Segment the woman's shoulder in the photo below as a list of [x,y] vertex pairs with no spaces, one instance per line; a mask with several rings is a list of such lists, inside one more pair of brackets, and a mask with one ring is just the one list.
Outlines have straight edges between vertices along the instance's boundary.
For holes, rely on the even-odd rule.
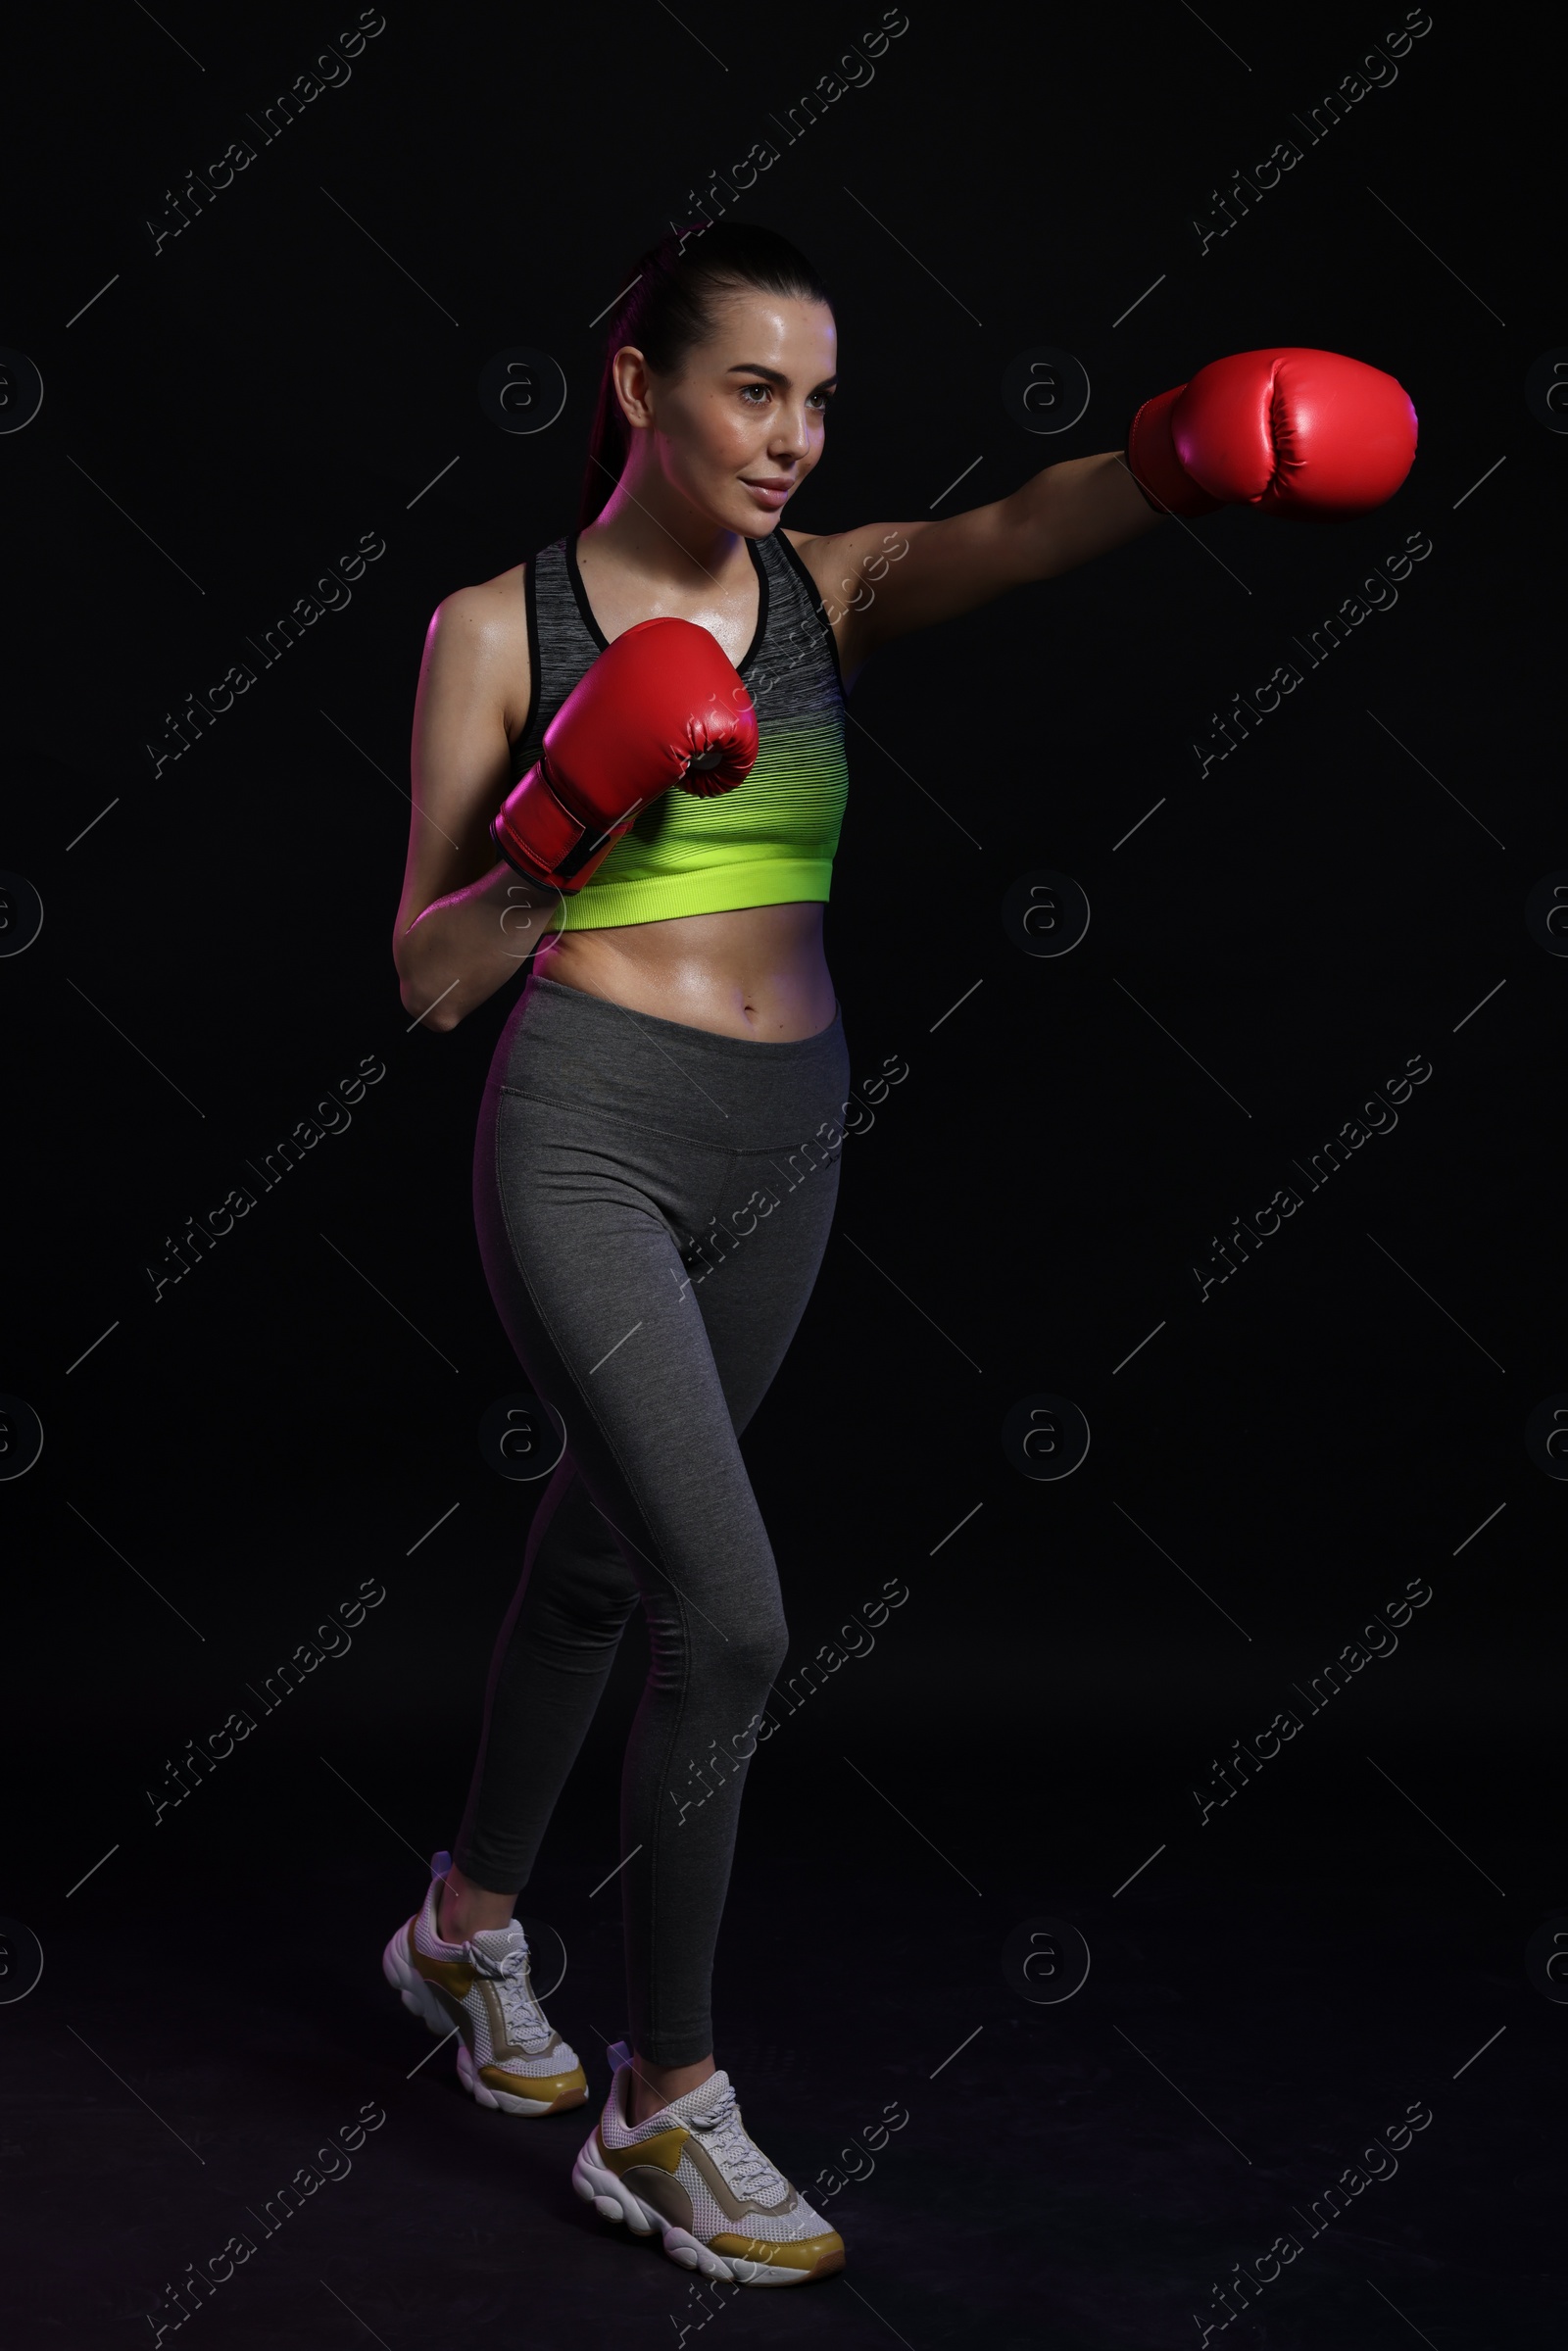
[[437,608],[438,615],[447,616],[466,627],[505,630],[515,623],[525,626],[525,586],[527,563],[522,562],[485,581],[464,586],[448,593]]
[[526,665],[528,638],[525,588],[527,565],[521,563],[487,580],[454,589],[440,600],[427,632],[433,647],[479,661],[509,663],[519,656]]
[[489,579],[455,589],[440,600],[427,631],[427,661],[433,664],[433,674],[466,698],[476,695],[495,705],[511,734],[520,725],[530,700],[531,686],[525,585],[527,565],[521,563]]

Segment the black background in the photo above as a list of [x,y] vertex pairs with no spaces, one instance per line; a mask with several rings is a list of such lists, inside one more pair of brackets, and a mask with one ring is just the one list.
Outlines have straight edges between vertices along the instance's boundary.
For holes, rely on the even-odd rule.
[[[1526,931],[1530,888],[1567,862],[1552,682],[1567,446],[1525,404],[1530,364],[1565,340],[1550,162],[1561,35],[1441,9],[1384,87],[1313,145],[1295,121],[1403,15],[914,10],[873,74],[788,146],[774,121],[878,14],[392,8],[346,81],[265,145],[255,118],[357,12],[164,8],[41,11],[16,49],[4,169],[11,254],[0,340],[42,371],[42,411],[0,444],[8,528],[3,865],[42,896],[42,933],[5,964],[10,1262],[0,1385],[41,1417],[42,1457],[3,1491],[13,1816],[3,1909],[41,1939],[43,1981],[0,2016],[15,2086],[1,2156],[51,2281],[5,2341],[141,2344],[165,2293],[368,2098],[387,2126],[188,2326],[214,2343],[662,2342],[700,2316],[677,2270],[608,2236],[568,2189],[579,2118],[514,2126],[471,2109],[379,1981],[378,1952],[457,1829],[487,1661],[532,1507],[478,1452],[483,1410],[521,1383],[482,1283],[468,1201],[473,1117],[510,988],[446,1037],[409,1029],[389,953],[407,836],[407,737],[423,630],[440,596],[508,567],[572,524],[605,310],[643,247],[758,138],[782,152],[735,212],[792,234],[837,289],[844,389],[792,527],[917,518],[1009,492],[1038,465],[1120,444],[1133,406],[1221,353],[1285,342],[1340,349],[1396,374],[1421,416],[1418,463],[1387,510],[1329,529],[1221,513],[880,654],[852,697],[852,792],[827,938],[858,1077],[902,1054],[909,1074],[847,1147],[838,1223],[814,1299],[746,1449],[780,1560],[798,1663],[893,1576],[910,1597],[753,1769],[718,1979],[719,2044],[755,2131],[806,2190],[894,2096],[910,2124],[828,2207],[851,2267],[810,2295],[714,2301],[727,2338],[1085,2347],[1199,2341],[1216,2284],[1294,2227],[1304,2250],[1226,2335],[1248,2345],[1513,2346],[1561,2307],[1561,2008],[1529,1982],[1524,1943],[1564,1898],[1553,1806],[1564,1494],[1525,1450],[1529,1411],[1567,1386],[1554,1114],[1568,968]],[[551,2007],[601,2092],[619,2001],[614,1784],[642,1653],[632,1639],[521,1911],[564,1938],[569,1971]],[[148,1788],[367,1578],[387,1594],[338,1656],[156,1826]],[[1415,1577],[1433,1592],[1401,1637],[1206,1825],[1191,1793]],[[1433,552],[1235,756],[1201,773],[1191,744],[1416,531]],[[367,1055],[386,1064],[352,1118],[156,1303],[147,1268]],[[1433,1066],[1398,1117],[1204,1300],[1192,1269],[1413,1055]],[[368,531],[385,555],[186,755],[158,770],[147,746]],[[1040,344],[1076,354],[1093,386],[1086,416],[1057,439],[1022,431],[1001,399],[1007,363]],[[480,369],[514,345],[554,356],[568,397],[548,430],[503,434],[479,406]],[[1044,867],[1080,883],[1093,920],[1070,955],[1025,955],[1001,919],[1008,886]],[[1069,1480],[1026,1480],[1004,1454],[1003,1420],[1040,1392],[1077,1403],[1093,1443]],[[1002,1968],[1008,1934],[1040,1916],[1077,1925],[1093,1966],[1070,2001],[1028,2001]],[[1316,2237],[1293,2218],[1413,2100],[1434,2114],[1399,2165]],[[1302,161],[1203,253],[1211,190],[1293,136]],[[155,254],[168,194],[243,136],[256,160]]]

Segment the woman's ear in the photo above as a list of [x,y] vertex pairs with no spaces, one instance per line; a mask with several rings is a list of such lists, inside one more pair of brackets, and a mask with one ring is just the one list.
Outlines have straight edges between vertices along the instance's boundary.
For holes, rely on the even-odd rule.
[[612,378],[620,407],[630,426],[649,426],[654,420],[650,372],[643,354],[635,346],[625,346],[615,353],[612,363]]

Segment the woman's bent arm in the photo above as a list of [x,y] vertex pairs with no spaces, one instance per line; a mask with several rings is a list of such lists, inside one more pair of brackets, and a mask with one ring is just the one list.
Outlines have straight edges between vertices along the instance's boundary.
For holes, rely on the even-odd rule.
[[430,1027],[448,1031],[514,975],[559,917],[560,894],[529,884],[497,858],[487,829],[511,782],[508,710],[527,701],[529,677],[522,599],[516,571],[480,586],[460,590],[438,606],[427,634],[416,705],[412,752],[413,818],[404,886],[392,949],[405,1009]]
[[417,916],[398,944],[398,957],[403,1006],[431,1029],[450,1030],[512,978],[553,926],[561,904],[560,894],[525,882],[505,863],[497,863],[477,883],[437,900]]

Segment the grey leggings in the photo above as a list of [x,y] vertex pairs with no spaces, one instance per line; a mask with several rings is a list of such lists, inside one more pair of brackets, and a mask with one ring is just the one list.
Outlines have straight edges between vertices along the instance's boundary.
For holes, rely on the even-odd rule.
[[[478,1131],[473,1193],[480,1250],[496,1306],[532,1386],[564,1421],[567,1444],[531,1525],[520,1583],[495,1648],[478,1760],[455,1858],[466,1878],[501,1893],[522,1888],[634,1606],[645,1610],[652,1663],[625,1755],[619,1830],[629,2019],[635,2048],[658,2065],[691,2064],[712,2049],[710,1979],[737,1827],[744,1761],[788,1642],[777,1571],[738,1441],[776,1373],[806,1306],[825,1247],[835,1203],[849,1072],[841,1016],[814,1038],[781,1045],[729,1038],[640,1013],[535,975],[506,1025],[493,1061]],[[699,1778],[717,1747],[728,1768]]]

